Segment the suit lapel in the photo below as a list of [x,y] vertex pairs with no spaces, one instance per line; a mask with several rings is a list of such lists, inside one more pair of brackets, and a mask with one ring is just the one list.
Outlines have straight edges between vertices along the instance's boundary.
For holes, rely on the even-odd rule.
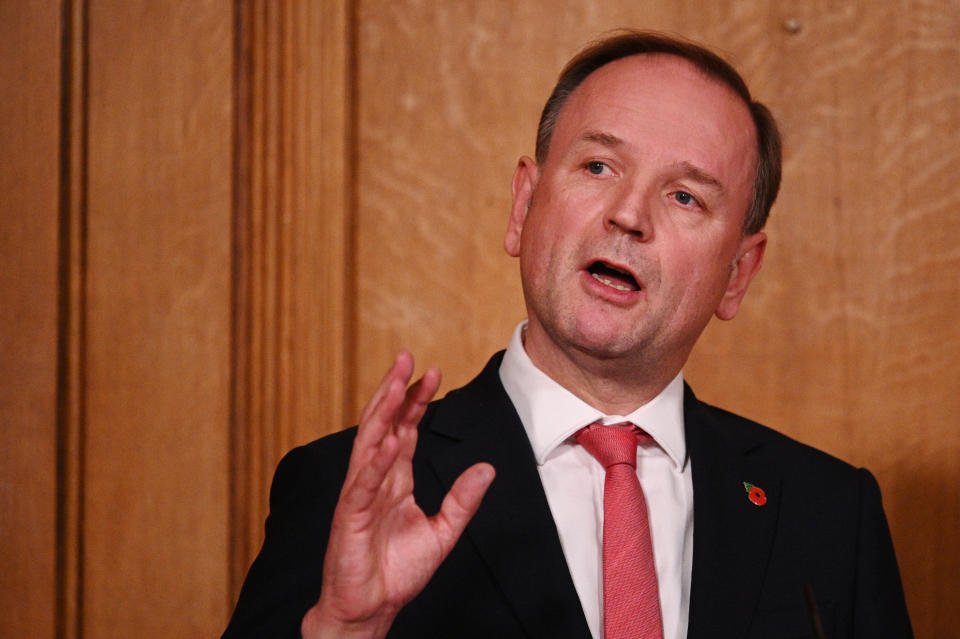
[[[688,638],[723,636],[742,637],[746,635],[758,601],[770,555],[780,505],[781,477],[776,469],[763,462],[754,443],[745,440],[734,424],[730,428],[698,401],[687,387],[685,398],[685,431],[692,467],[694,494],[694,546]],[[757,486],[763,494],[756,493],[752,501],[744,482]]]
[[462,471],[478,461],[488,461],[495,467],[497,475],[480,509],[468,526],[465,535],[479,553],[529,637],[590,637],[579,599],[565,562],[557,531],[544,494],[531,447],[519,419],[500,382],[498,373],[500,357],[495,357],[475,381],[447,397],[431,420],[430,430],[449,441],[429,455],[429,461],[446,491]]
[[[444,493],[464,469],[479,461],[489,461],[498,473],[481,507],[466,529],[465,539],[476,548],[529,638],[590,637],[579,599],[571,579],[543,490],[530,444],[517,415],[498,378],[500,356],[495,356],[476,380],[449,395],[428,418],[430,441],[425,456]],[[781,498],[781,475],[775,468],[764,462],[755,443],[742,436],[735,426],[698,401],[688,387],[685,396],[685,433],[692,466],[694,490],[694,547],[688,639],[723,636],[745,637],[756,608],[770,556]],[[751,501],[744,481],[763,489],[766,500],[761,506]]]

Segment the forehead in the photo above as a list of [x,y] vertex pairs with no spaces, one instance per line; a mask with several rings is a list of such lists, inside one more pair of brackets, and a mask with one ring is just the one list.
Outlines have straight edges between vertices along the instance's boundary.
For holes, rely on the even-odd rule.
[[744,184],[751,186],[757,156],[755,127],[747,105],[731,88],[705,73],[683,58],[665,54],[641,54],[617,60],[601,67],[588,76],[573,92],[559,113],[548,153],[547,165],[554,154],[563,155],[589,131],[601,131],[623,140],[629,149],[646,162],[687,162],[719,176],[732,187]]

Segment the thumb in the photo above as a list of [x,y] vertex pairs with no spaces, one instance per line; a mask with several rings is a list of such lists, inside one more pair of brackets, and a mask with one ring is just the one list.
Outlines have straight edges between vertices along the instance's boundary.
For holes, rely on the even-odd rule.
[[431,519],[442,548],[444,556],[450,551],[477,510],[485,494],[495,477],[494,467],[487,463],[479,463],[470,467],[459,476],[444,499],[439,513]]

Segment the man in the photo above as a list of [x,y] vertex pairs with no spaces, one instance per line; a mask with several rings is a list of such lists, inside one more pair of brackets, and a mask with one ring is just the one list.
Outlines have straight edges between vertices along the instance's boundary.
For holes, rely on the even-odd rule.
[[[513,181],[513,204],[505,240],[506,252],[519,259],[528,319],[472,383],[431,404],[440,376],[433,368],[407,390],[414,362],[402,352],[359,418],[359,427],[294,450],[280,464],[274,481],[265,544],[252,568],[226,636],[358,637],[801,637],[822,624],[828,637],[911,637],[898,571],[875,480],[868,474],[753,423],[701,403],[683,383],[681,368],[710,318],[732,319],[762,261],[767,238],[761,230],[779,185],[779,139],[772,119],[726,62],[696,46],[654,34],[625,32],[586,49],[566,67],[541,119],[536,160],[521,157]],[[628,442],[627,463],[602,461],[612,438]],[[635,510],[625,510],[612,494],[630,489]]]

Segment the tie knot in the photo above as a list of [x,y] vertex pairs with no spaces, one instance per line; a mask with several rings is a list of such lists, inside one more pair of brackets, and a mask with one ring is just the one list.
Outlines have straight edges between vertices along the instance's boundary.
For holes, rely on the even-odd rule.
[[636,469],[636,449],[642,438],[649,439],[649,435],[636,429],[632,424],[625,422],[620,424],[606,426],[596,423],[582,429],[574,435],[575,439],[606,469],[618,464],[626,464]]

